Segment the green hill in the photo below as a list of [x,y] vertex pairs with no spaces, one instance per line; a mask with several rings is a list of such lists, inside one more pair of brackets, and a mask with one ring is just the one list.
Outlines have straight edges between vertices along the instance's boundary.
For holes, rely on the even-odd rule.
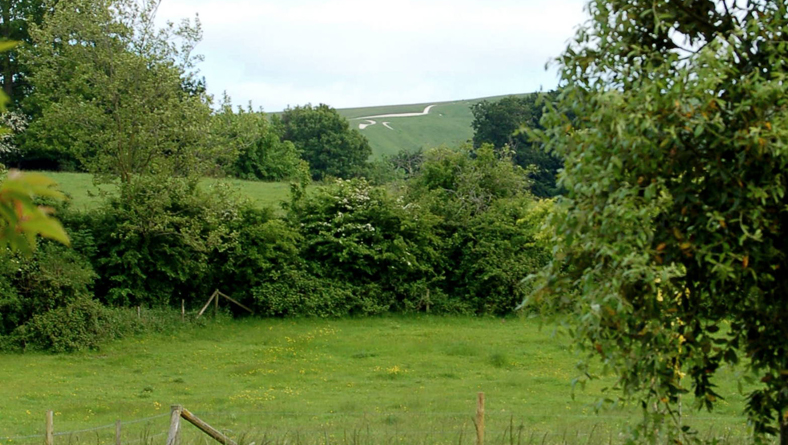
[[[491,97],[444,102],[438,102],[339,109],[337,111],[349,120],[352,127],[358,129],[360,124],[368,124],[369,120],[360,118],[383,115],[413,113],[423,113],[426,108],[430,106],[429,113],[415,116],[373,118],[375,123],[360,130],[369,140],[373,149],[373,159],[395,154],[402,149],[412,151],[424,147],[438,146],[444,144],[455,146],[472,138],[473,134],[471,106],[483,100],[494,101],[507,96],[495,96]],[[91,175],[84,173],[45,172],[61,185],[61,189],[70,195],[73,206],[80,209],[89,209],[98,205],[100,190],[109,191],[114,187],[110,185],[98,187],[93,184]],[[287,183],[271,183],[230,179],[228,181],[236,185],[241,193],[260,206],[272,206],[278,209],[280,203],[288,198],[289,188]]]
[[[470,106],[483,100],[494,101],[507,96],[494,96],[491,97],[443,102],[337,109],[339,113],[350,120],[351,127],[360,130],[369,140],[373,150],[373,159],[395,154],[403,149],[411,151],[424,147],[438,146],[442,144],[457,145],[472,138],[473,132],[471,125],[473,118]],[[422,113],[429,105],[433,105],[428,114],[415,116],[373,118],[368,120],[362,118],[382,115],[412,113]],[[363,128],[358,126],[368,124],[370,120],[376,122]]]

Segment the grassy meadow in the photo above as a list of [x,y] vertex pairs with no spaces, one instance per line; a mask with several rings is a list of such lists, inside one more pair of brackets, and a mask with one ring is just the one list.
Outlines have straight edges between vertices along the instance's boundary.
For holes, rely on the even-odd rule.
[[[563,443],[594,444],[621,443],[616,432],[638,415],[634,408],[615,409],[595,415],[592,404],[608,380],[594,383],[572,397],[571,382],[576,358],[567,346],[567,339],[534,320],[426,316],[328,320],[318,319],[219,319],[203,327],[187,326],[172,333],[127,339],[112,343],[100,351],[59,355],[33,353],[0,355],[0,444],[40,443],[46,410],[55,410],[55,433],[105,427],[56,437],[56,443],[114,443],[114,420],[152,419],[123,424],[124,442],[164,443],[170,404],[180,404],[236,439],[249,443],[474,443],[473,416],[477,391],[486,392],[487,443]],[[726,438],[733,444],[747,432],[741,413],[744,398],[738,394],[732,371],[723,371],[719,391],[727,400],[712,414],[685,409],[704,435]],[[182,428],[188,444],[204,441],[188,423]]]
[[[111,192],[115,186],[110,184],[94,185],[92,174],[84,173],[52,172],[42,172],[59,183],[60,190],[68,194],[73,208],[81,210],[92,209],[99,205],[102,193]],[[289,199],[289,184],[284,182],[274,182],[246,181],[235,179],[225,179],[224,181],[236,187],[241,195],[247,197],[255,204],[261,207],[269,206],[279,209],[280,203]],[[217,179],[204,179],[206,184],[217,183]]]
[[[374,119],[377,123],[362,129],[361,133],[369,139],[373,152],[372,159],[395,154],[403,149],[413,151],[418,149],[443,145],[456,146],[472,138],[473,132],[471,125],[473,118],[470,107],[483,100],[494,101],[506,96],[491,97],[445,102],[436,102],[417,104],[382,106],[358,108],[338,109],[339,113],[350,120],[351,128],[359,129],[358,124],[366,122],[359,117],[387,114],[422,112],[426,106],[435,104],[427,116],[393,117]],[[381,125],[387,121],[393,130]]]

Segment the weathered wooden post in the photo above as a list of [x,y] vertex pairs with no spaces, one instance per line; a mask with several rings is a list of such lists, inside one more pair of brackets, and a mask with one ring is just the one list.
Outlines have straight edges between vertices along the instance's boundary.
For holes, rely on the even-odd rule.
[[484,430],[485,426],[484,423],[485,419],[484,396],[484,392],[479,392],[477,396],[477,406],[475,422],[476,426],[477,438],[476,445],[484,445]]
[[53,426],[53,418],[54,414],[52,410],[48,410],[46,413],[46,445],[53,445],[53,439],[54,435]]
[[121,420],[117,419],[115,425],[115,445],[121,445]]
[[217,296],[217,292],[215,291],[210,297],[206,303],[199,312],[197,316],[197,318],[201,317],[203,314],[209,307],[214,299],[214,298],[218,298]]
[[215,319],[218,315],[219,303],[219,293],[218,288],[215,292],[214,309],[214,317]]
[[237,445],[235,441],[234,441],[199,418],[189,411],[188,409],[182,408],[181,414],[183,418],[191,423],[195,426],[218,442],[224,445]]
[[180,437],[179,438],[180,428],[180,420],[183,409],[182,405],[171,405],[171,417],[167,440],[166,445],[178,445]]

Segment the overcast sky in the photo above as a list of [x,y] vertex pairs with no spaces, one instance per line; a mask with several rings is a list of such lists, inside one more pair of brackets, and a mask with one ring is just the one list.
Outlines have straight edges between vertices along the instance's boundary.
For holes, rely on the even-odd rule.
[[268,111],[279,111],[290,105],[326,103],[337,108],[453,100],[552,89],[558,83],[555,68],[545,72],[545,63],[561,52],[583,18],[583,0],[189,0],[163,0],[157,18],[176,21],[199,14],[205,36],[196,51],[206,57],[200,65],[201,75],[206,77],[209,92],[218,98],[226,90],[235,104],[251,103]]

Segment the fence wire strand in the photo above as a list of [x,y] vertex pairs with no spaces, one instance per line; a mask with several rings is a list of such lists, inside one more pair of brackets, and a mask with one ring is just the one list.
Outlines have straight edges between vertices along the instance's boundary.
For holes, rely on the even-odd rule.
[[[117,425],[113,423],[94,427],[53,433],[53,436],[57,437],[73,435],[113,428]],[[137,424],[154,420],[170,416],[169,412],[161,414],[137,419],[126,421],[121,421],[121,426]],[[32,434],[34,435],[0,437],[0,442],[5,442],[10,441],[17,442],[21,440],[34,439],[42,439],[47,436],[44,434]]]
[[[252,410],[243,412],[209,411],[195,413],[217,429],[238,440],[239,445],[251,445],[253,438],[260,445],[339,445],[370,445],[378,443],[388,444],[394,439],[415,443],[458,444],[472,443],[475,435],[474,411],[407,411],[369,412],[359,411],[337,412],[306,412]],[[620,438],[618,431],[632,422],[633,416],[626,414],[565,414],[488,412],[484,415],[488,423],[489,443],[499,445],[516,445],[513,437],[517,436],[517,445],[527,445],[532,442],[520,444],[521,436],[567,437],[587,443],[594,437],[603,435]],[[121,422],[121,426],[145,424],[142,429],[122,430],[122,436],[134,439],[121,441],[125,445],[152,444],[169,433],[162,430],[166,423],[155,424],[154,421],[170,417],[170,412]],[[113,423],[77,430],[54,432],[53,436],[61,439],[57,445],[65,444],[62,438],[66,437],[68,445],[86,444],[105,445],[114,444],[115,432],[103,432],[117,426]],[[709,425],[708,436],[721,438],[727,444],[752,443],[742,418],[742,429],[728,428],[718,431]],[[46,434],[32,435],[0,437],[0,445],[42,445]],[[698,434],[702,437],[708,423],[731,418],[718,416],[686,416],[687,421],[698,424]],[[280,421],[287,417],[321,419],[329,423],[319,427],[305,427]],[[584,419],[594,423],[571,425],[546,425],[533,423],[533,419]],[[185,429],[182,425],[180,434],[193,440],[181,442],[196,445],[202,444],[203,437],[197,430]],[[574,444],[564,440],[555,443]]]

